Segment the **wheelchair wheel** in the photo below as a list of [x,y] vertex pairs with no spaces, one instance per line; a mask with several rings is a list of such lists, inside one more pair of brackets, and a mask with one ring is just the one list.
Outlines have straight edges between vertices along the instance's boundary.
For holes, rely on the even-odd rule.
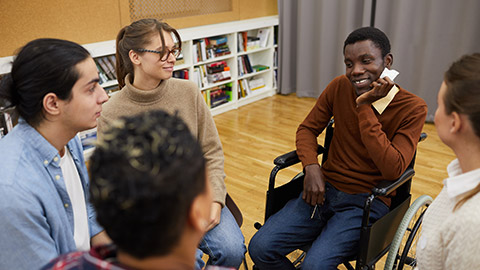
[[385,270],[390,270],[413,269],[416,265],[416,244],[418,240],[422,221],[425,211],[432,201],[431,197],[427,195],[423,195],[414,201],[414,202],[408,209],[399,226],[391,244],[385,265]]

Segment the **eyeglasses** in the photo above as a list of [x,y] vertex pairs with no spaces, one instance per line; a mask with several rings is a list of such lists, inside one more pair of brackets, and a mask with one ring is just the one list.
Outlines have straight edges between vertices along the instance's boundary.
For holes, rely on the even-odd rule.
[[159,59],[162,61],[166,61],[171,53],[176,59],[180,54],[181,50],[182,49],[175,47],[170,50],[166,49],[163,51],[152,50],[146,49],[138,49],[135,51],[142,52],[149,52],[158,54],[161,58]]

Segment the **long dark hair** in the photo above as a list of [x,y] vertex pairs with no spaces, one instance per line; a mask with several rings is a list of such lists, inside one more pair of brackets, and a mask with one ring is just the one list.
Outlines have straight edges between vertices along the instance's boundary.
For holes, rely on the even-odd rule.
[[43,38],[31,41],[21,48],[13,60],[11,72],[2,78],[0,86],[0,97],[9,101],[11,106],[15,106],[17,111],[21,117],[25,119],[30,125],[35,126],[43,119],[42,105],[44,96],[49,93],[55,93],[60,100],[69,100],[71,97],[72,87],[79,78],[79,74],[76,68],[77,64],[90,57],[89,52],[84,48],[76,43],[64,40]]
[[[476,136],[480,138],[480,53],[475,53],[470,55],[465,55],[451,65],[444,75],[444,80],[447,86],[447,89],[443,98],[447,115],[455,112],[467,115]],[[478,186],[464,195],[458,202],[454,208],[457,209],[473,196],[480,192],[480,183]]]
[[117,36],[116,43],[116,70],[119,87],[122,88],[125,84],[125,77],[127,74],[131,74],[133,80],[133,66],[129,57],[129,51],[144,48],[149,42],[150,37],[156,33],[160,33],[162,48],[165,52],[166,48],[164,45],[166,43],[162,32],[173,33],[176,39],[177,46],[181,49],[181,40],[180,36],[176,30],[165,22],[162,22],[155,19],[142,19],[137,21],[136,21],[120,30]]

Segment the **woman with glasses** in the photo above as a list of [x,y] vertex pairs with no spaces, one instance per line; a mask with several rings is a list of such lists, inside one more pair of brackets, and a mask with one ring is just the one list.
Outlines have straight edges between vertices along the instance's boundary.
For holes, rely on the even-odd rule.
[[197,269],[203,268],[204,264],[202,257],[205,252],[209,256],[208,264],[239,268],[246,250],[242,233],[230,211],[225,207],[226,189],[224,181],[224,157],[221,143],[213,119],[201,93],[193,81],[171,78],[176,58],[181,52],[181,39],[177,31],[166,23],[151,19],[141,19],[121,29],[116,40],[116,71],[119,85],[122,89],[109,100],[103,107],[103,112],[98,124],[98,136],[101,137],[103,132],[112,121],[122,116],[133,115],[150,110],[161,109],[173,114],[175,113],[185,122],[192,133],[201,144],[207,163],[207,175],[213,190],[212,214],[210,220],[204,222],[205,228],[209,230],[200,244],[197,251]]

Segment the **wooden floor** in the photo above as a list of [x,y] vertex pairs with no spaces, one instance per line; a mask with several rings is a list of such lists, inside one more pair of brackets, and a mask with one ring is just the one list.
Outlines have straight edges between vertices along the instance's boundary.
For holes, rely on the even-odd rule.
[[[295,133],[299,124],[306,116],[315,103],[315,98],[299,98],[292,94],[287,96],[279,95],[264,99],[243,107],[215,116],[214,118],[224,148],[226,180],[227,189],[243,213],[244,221],[242,228],[247,245],[256,231],[252,224],[258,221],[263,223],[265,204],[265,193],[267,189],[269,175],[273,165],[273,159],[279,155],[295,149]],[[427,140],[419,144],[418,149],[415,169],[416,173],[413,183],[413,200],[424,193],[434,197],[441,191],[442,181],[446,176],[446,167],[455,157],[452,151],[442,143],[438,137],[433,124],[426,124],[424,130],[428,135]],[[277,181],[281,183],[289,180],[302,169],[299,165],[280,173]],[[247,261],[250,267],[252,263],[247,255]],[[323,143],[323,135],[321,135],[319,141]]]

